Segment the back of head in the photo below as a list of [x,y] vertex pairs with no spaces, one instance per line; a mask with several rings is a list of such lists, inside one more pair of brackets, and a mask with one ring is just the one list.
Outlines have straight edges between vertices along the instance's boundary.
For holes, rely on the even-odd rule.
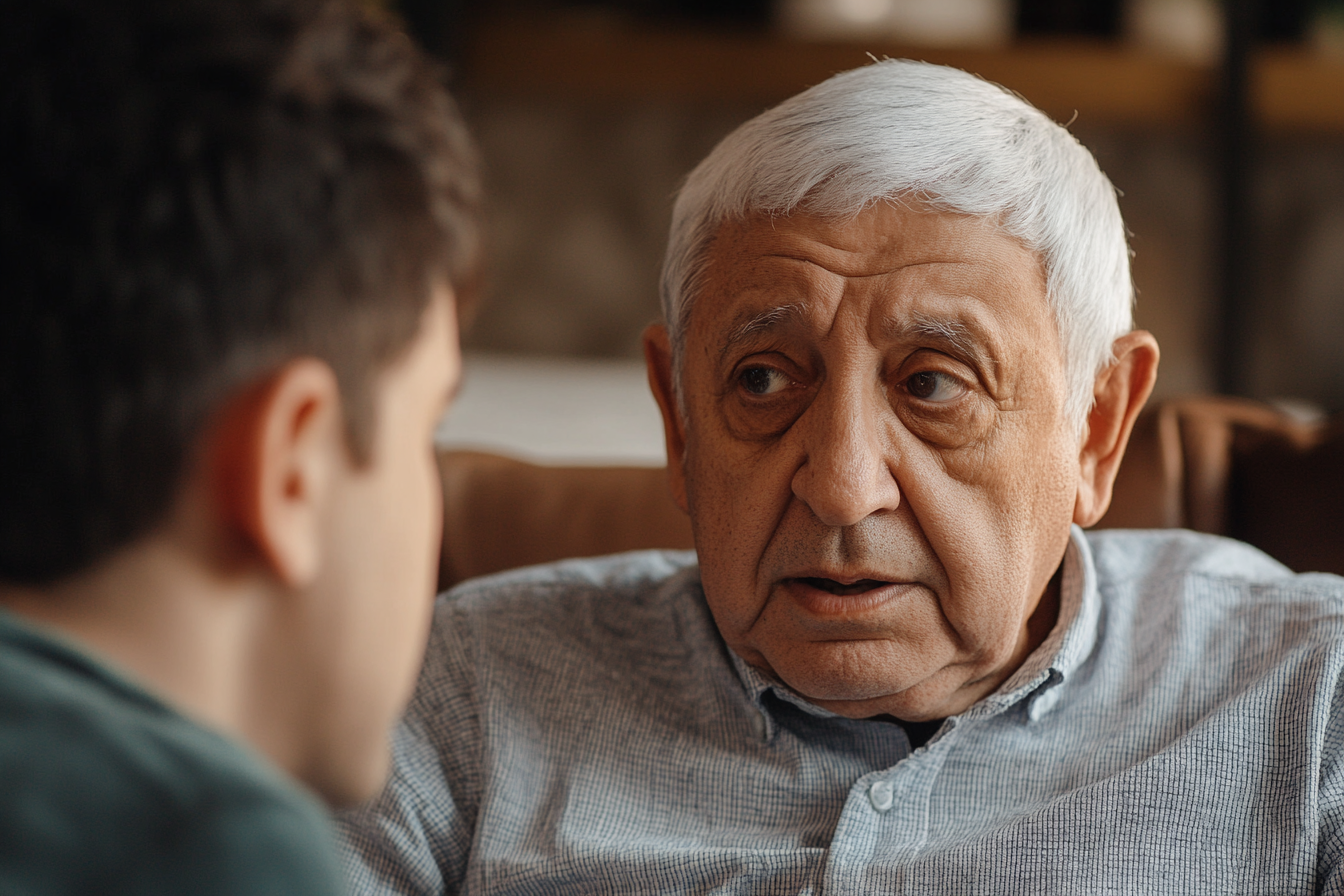
[[1060,334],[1070,389],[1067,411],[1080,426],[1091,404],[1094,375],[1109,360],[1112,341],[1131,328],[1132,289],[1126,238],[1114,191],[1089,152],[1066,131],[1013,93],[956,69],[903,60],[885,60],[834,77],[759,115],[727,136],[689,176],[675,204],[662,281],[663,308],[677,354],[692,304],[700,290],[707,246],[725,220],[750,214],[852,216],[879,201],[903,201],[935,209],[991,218],[1041,257]]
[[298,355],[317,356],[332,365],[341,387],[350,447],[357,460],[367,453],[372,418],[371,379],[415,335],[435,281],[461,282],[475,262],[477,185],[473,149],[436,71],[392,24],[337,0],[150,0],[122,5],[88,0],[43,0],[39,3],[6,3],[0,38],[0,256],[3,260],[6,321],[0,339],[0,581],[39,585],[84,569],[161,521],[175,494],[193,443],[213,410],[238,389]]

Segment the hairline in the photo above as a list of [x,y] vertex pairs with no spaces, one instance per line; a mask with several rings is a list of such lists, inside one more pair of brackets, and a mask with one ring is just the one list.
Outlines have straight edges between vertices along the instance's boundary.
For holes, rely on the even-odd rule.
[[[759,115],[726,137],[688,177],[677,199],[661,283],[664,314],[670,332],[679,397],[682,359],[691,309],[703,299],[709,252],[728,220],[760,214],[819,213],[844,219],[881,200],[986,218],[1034,252],[1044,265],[1047,298],[1056,324],[1066,376],[1066,412],[1080,431],[1085,424],[1096,377],[1112,360],[1113,341],[1132,327],[1133,292],[1126,235],[1112,187],[1090,153],[1066,131],[1012,92],[955,69],[901,60],[884,60],[834,77]],[[950,143],[940,129],[968,136],[969,148]],[[927,124],[923,118],[936,122],[915,137],[893,132]]]

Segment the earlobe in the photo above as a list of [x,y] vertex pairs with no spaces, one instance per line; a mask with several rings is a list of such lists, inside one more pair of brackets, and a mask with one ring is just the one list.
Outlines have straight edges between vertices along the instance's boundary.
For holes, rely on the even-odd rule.
[[227,406],[212,434],[215,441],[214,490],[225,520],[260,561],[285,587],[302,589],[316,577],[321,561],[323,513],[330,496],[335,469],[344,457],[345,448],[339,388],[333,371],[324,361],[300,357],[242,393]]
[[1073,521],[1083,527],[1095,524],[1105,513],[1110,503],[1113,485],[1134,424],[1155,384],[1159,357],[1158,343],[1149,332],[1136,330],[1117,339],[1113,347],[1115,361],[1098,375],[1094,389],[1094,405],[1088,417],[1079,456],[1079,482]]
[[685,476],[685,437],[684,424],[676,393],[670,339],[666,327],[661,324],[650,324],[645,330],[642,337],[650,388],[659,406],[663,418],[668,466],[669,486],[674,500],[683,512],[689,512]]

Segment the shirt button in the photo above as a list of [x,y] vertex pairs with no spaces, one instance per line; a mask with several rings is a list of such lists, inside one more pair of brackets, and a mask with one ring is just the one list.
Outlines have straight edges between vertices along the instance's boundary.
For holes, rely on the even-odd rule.
[[880,780],[872,784],[868,793],[871,804],[876,811],[884,813],[891,809],[894,802],[894,797],[892,785],[888,781]]
[[759,712],[754,715],[753,722],[753,726],[756,736],[761,739],[766,739],[768,732],[768,727],[766,718],[763,712]]

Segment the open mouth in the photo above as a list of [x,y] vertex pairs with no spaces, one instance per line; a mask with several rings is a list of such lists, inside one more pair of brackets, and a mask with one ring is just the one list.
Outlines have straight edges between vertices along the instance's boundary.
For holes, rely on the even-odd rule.
[[862,594],[875,589],[887,586],[891,582],[869,579],[862,579],[849,584],[845,584],[829,578],[811,577],[805,577],[795,580],[812,587],[838,596],[848,596]]

